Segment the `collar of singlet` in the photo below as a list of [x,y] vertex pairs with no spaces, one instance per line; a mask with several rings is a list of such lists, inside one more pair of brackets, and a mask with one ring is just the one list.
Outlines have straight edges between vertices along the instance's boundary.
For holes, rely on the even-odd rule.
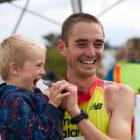
[[89,101],[89,100],[93,95],[94,91],[96,87],[96,86],[101,87],[103,88],[104,86],[104,81],[101,79],[97,77],[96,77],[89,89],[89,91],[90,92],[86,93],[82,91],[78,91],[78,104],[82,104],[88,101]]

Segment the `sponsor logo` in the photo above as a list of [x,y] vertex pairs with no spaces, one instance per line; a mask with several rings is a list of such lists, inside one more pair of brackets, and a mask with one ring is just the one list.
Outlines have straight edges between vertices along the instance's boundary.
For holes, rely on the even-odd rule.
[[90,110],[94,109],[95,110],[100,110],[101,109],[103,104],[101,103],[96,103],[92,104],[89,108]]
[[79,129],[72,129],[68,128],[67,130],[63,130],[63,134],[64,138],[71,137],[73,137],[82,136],[82,135]]
[[65,118],[63,124],[63,134],[64,138],[71,137],[83,136],[82,135],[82,134],[79,129],[78,129],[76,125],[72,125],[70,122],[70,118]]

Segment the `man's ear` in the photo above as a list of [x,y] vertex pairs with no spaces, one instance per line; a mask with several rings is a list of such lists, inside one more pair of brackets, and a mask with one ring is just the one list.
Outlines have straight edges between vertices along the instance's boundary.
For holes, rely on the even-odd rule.
[[11,74],[15,76],[18,76],[19,71],[19,67],[14,63],[11,63],[9,69]]
[[61,39],[60,38],[57,42],[57,48],[58,50],[61,54],[62,55],[65,57],[67,54],[67,46],[66,46],[64,41]]

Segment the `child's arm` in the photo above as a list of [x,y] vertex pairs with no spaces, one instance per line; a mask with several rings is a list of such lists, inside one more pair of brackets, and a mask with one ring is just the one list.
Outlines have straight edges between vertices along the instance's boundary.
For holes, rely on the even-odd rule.
[[[8,130],[11,135],[13,133],[16,137],[18,139],[22,138],[27,140],[31,139],[40,140],[45,138],[46,139],[56,140],[60,139],[60,137],[58,127],[60,119],[61,113],[59,109],[50,104],[45,104],[41,99],[35,98],[33,100],[27,96],[21,96],[13,94],[11,94],[7,96],[1,105],[0,113],[1,123],[2,127],[5,128],[3,132],[6,130],[7,132]],[[7,135],[5,135],[5,137],[10,137]]]

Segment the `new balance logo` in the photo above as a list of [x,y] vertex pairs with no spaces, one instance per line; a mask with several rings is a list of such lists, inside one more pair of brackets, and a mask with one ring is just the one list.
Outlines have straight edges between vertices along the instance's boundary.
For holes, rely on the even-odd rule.
[[103,104],[101,103],[94,103],[92,106],[91,105],[89,109],[92,110],[93,109],[98,110],[96,109],[101,109]]

